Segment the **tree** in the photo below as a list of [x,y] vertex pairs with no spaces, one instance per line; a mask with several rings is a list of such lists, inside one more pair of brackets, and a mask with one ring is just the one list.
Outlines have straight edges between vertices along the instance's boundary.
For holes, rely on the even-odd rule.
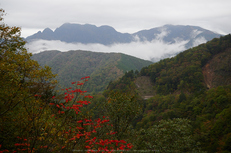
[[[30,59],[33,54],[28,53],[24,46],[25,42],[20,36],[20,28],[16,27],[10,27],[4,24],[3,20],[4,10],[0,9],[0,20],[2,23],[0,27],[0,83],[0,143],[6,148],[12,148],[17,140],[17,137],[22,136],[26,138],[29,133],[25,133],[24,131],[30,132],[32,128],[36,129],[40,127],[37,124],[36,117],[44,120],[44,114],[41,114],[46,107],[49,102],[47,99],[52,97],[52,91],[56,83],[56,80],[54,80],[55,75],[51,73],[51,69],[48,67],[41,68],[38,63]],[[43,98],[43,101],[39,100]],[[41,122],[42,120],[38,121]]]
[[[118,149],[119,150],[130,149],[132,145],[123,140],[110,139],[112,134],[104,134],[107,139],[102,139],[97,133],[101,127],[108,122],[108,119],[98,119],[93,122],[88,114],[81,113],[80,109],[91,102],[87,101],[94,97],[86,95],[86,91],[82,91],[80,88],[89,78],[89,76],[83,77],[80,81],[72,83],[75,88],[66,88],[64,94],[59,94],[53,90],[56,84],[55,76],[49,67],[42,67],[35,61],[31,60],[31,54],[24,48],[25,42],[20,36],[20,28],[16,27],[10,27],[2,23],[0,26],[0,106],[0,152],[56,152],[62,150],[66,152],[74,151],[72,149],[106,151]],[[0,10],[0,21],[3,21],[4,10]]]
[[113,125],[112,130],[112,131],[116,131],[115,137],[119,140],[124,139],[126,134],[129,133],[128,130],[131,125],[132,121],[140,114],[142,110],[138,98],[135,93],[127,92],[128,93],[121,92],[111,91],[108,97],[107,102],[106,100],[102,106],[102,109],[104,113],[104,115],[109,117],[110,119],[110,123]]
[[190,125],[188,120],[184,119],[176,118],[177,119],[169,120],[162,120],[156,125],[149,129],[148,130],[146,134],[146,143],[147,149],[152,150],[159,152],[166,152],[164,153],[171,152],[199,152],[198,144],[193,140],[191,131],[192,127]]
[[179,96],[178,102],[180,103],[181,102],[186,100],[187,99],[186,96],[182,90],[181,93]]
[[[0,99],[4,107],[1,107],[0,116],[4,115],[8,112],[16,107],[20,103],[24,101],[32,96],[41,92],[39,88],[44,88],[50,84],[55,84],[55,80],[51,80],[56,76],[51,73],[51,69],[49,67],[41,68],[37,62],[30,59],[32,54],[27,53],[26,49],[24,48],[25,42],[20,36],[20,28],[16,27],[9,27],[4,24],[0,24],[0,41],[1,39],[0,46],[0,63],[1,67],[0,76],[1,77],[0,84],[1,88],[0,93]],[[3,16],[4,11],[0,10],[1,14],[0,21],[3,21],[2,14]]]

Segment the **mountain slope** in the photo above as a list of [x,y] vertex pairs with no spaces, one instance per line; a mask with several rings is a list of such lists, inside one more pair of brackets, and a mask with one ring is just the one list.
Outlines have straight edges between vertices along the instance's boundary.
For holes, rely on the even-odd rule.
[[160,39],[167,43],[173,43],[181,41],[188,41],[186,48],[192,47],[210,40],[214,38],[220,37],[220,35],[208,30],[195,26],[171,25],[167,25],[160,27],[154,28],[147,30],[142,30],[133,34],[123,33],[118,32],[113,28],[109,26],[104,26],[96,27],[95,25],[85,24],[85,25],[65,23],[53,32],[51,29],[47,28],[32,35],[26,38],[28,42],[39,39],[50,40],[58,40],[69,43],[81,43],[86,44],[93,43],[97,43],[105,45],[109,45],[119,43],[129,43],[138,40],[142,42],[146,41],[150,42],[154,40]]
[[86,75],[91,77],[87,86],[87,91],[92,92],[92,91],[99,92],[104,90],[109,82],[118,78],[122,76],[126,71],[133,70],[139,70],[143,67],[152,64],[152,62],[139,59],[134,57],[119,53],[101,53],[86,51],[76,50],[78,51],[59,52],[61,51],[47,51],[32,55],[32,59],[38,61],[42,66],[47,65],[51,67],[54,74],[58,74],[57,78],[61,86],[66,87],[70,86],[71,82],[79,80]]
[[[175,92],[178,93],[182,90],[192,93],[207,89],[215,88],[219,86],[230,85],[231,83],[231,54],[230,35],[228,35],[219,39],[214,39],[205,44],[201,45],[185,51],[173,58],[162,60],[159,62],[146,67],[141,70],[141,75],[146,76],[146,80],[151,80],[154,85],[155,90],[152,95],[155,95],[156,93],[163,94],[167,95]],[[140,79],[137,79],[137,85]],[[143,96],[148,96],[144,94],[140,94]]]
[[26,38],[26,40],[30,42],[31,41],[35,39],[54,40],[58,40],[69,43],[81,43],[85,44],[92,43],[97,43],[107,45],[115,43],[128,43],[132,41],[132,37],[130,34],[117,32],[115,29],[109,26],[104,26],[96,27],[95,25],[85,24],[86,25],[74,24],[66,23],[61,26],[57,28],[56,28],[54,32],[51,29],[47,28],[42,31],[43,32],[40,31],[33,35]]
[[215,38],[219,37],[221,35],[212,32],[210,31],[197,26],[192,26],[186,25],[188,26],[178,25],[165,25],[162,27],[153,28],[149,30],[143,30],[133,34],[133,35],[137,35],[142,41],[151,41],[155,39],[159,39],[163,38],[163,41],[166,42],[170,43],[174,43],[178,41],[184,41],[188,40],[189,41],[186,45],[186,49],[187,48],[193,47],[199,45],[199,43],[204,43]]
[[227,85],[231,84],[231,48],[227,48],[224,52],[219,53],[216,55],[208,62],[206,64],[202,69],[202,71],[204,78],[205,83],[207,88],[210,89],[219,86]]
[[[230,152],[231,128],[231,35],[226,35],[226,36],[214,39],[206,43],[187,50],[174,57],[162,60],[141,69],[140,74],[129,73],[129,75],[126,74],[117,81],[110,83],[108,88],[107,94],[112,90],[121,90],[124,92],[130,92],[130,90],[136,90],[143,99],[143,114],[139,116],[134,124],[135,128],[138,130],[142,129],[142,136],[151,134],[145,131],[153,129],[154,125],[158,125],[161,120],[165,121],[172,120],[175,118],[182,118],[190,120],[191,128],[193,132],[192,138],[195,142],[199,142],[203,152],[204,151],[213,153],[218,152]],[[129,87],[131,86],[137,89],[123,90],[125,87]],[[146,142],[150,143],[149,139],[145,139]],[[145,86],[141,84],[149,84]]]

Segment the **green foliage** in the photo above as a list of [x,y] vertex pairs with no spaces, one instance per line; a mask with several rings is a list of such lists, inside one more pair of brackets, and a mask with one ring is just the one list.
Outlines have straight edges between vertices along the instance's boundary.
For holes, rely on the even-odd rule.
[[44,95],[47,94],[45,91],[52,87],[52,84],[55,84],[55,80],[52,79],[56,76],[51,73],[51,69],[48,67],[43,68],[39,66],[37,62],[30,59],[32,55],[28,53],[24,47],[25,43],[20,36],[20,29],[16,27],[11,28],[5,25],[6,24],[1,24],[0,27],[1,32],[0,55],[0,63],[1,67],[0,76],[1,77],[0,84],[1,88],[0,93],[0,97],[2,104],[6,107],[1,107],[1,116],[7,113],[15,107],[20,103],[27,101],[27,99],[31,99],[31,95],[40,94]]
[[[76,82],[72,82],[73,87],[64,89],[64,94],[56,92],[54,90],[56,82],[50,68],[46,66],[43,68],[35,61],[30,58],[32,54],[28,54],[24,46],[25,42],[20,37],[20,29],[15,27],[10,28],[3,23],[0,26],[0,50],[0,87],[0,152],[72,152],[75,150],[89,151],[94,150],[100,151],[123,150],[131,149],[132,145],[123,140],[118,140],[112,139],[113,132],[105,133],[105,130],[99,130],[110,120],[106,119],[102,119],[92,120],[90,114],[84,105],[88,105],[90,103],[88,100],[94,97],[86,94],[81,88],[84,83],[89,80],[89,76],[81,78],[81,81]],[[2,21],[2,13],[0,16],[0,21]],[[79,111],[81,107],[84,111]],[[0,9],[0,13],[4,12]]]
[[227,143],[229,142],[230,132],[230,119],[231,97],[231,86],[219,86],[219,87],[211,89],[205,92],[201,92],[200,94],[187,94],[182,92],[177,95],[156,95],[146,101],[146,105],[144,109],[143,117],[141,119],[136,125],[136,130],[143,128],[147,130],[151,128],[153,125],[157,125],[161,120],[165,120],[177,118],[186,118],[190,119],[192,127],[193,135],[193,141],[200,142],[202,151],[214,152],[223,151],[228,151]]
[[110,91],[119,91],[126,92],[130,90],[130,91],[135,92],[136,86],[134,82],[137,76],[137,73],[136,75],[132,69],[131,71],[125,72],[124,76],[120,78],[120,79],[113,82],[111,81],[108,86],[107,88],[108,89],[104,91],[104,94],[106,97],[109,92],[110,94]]
[[79,80],[83,76],[91,76],[91,78],[88,85],[86,85],[86,90],[93,93],[102,92],[106,89],[107,86],[110,81],[115,80],[121,77],[126,71],[134,70],[140,70],[144,66],[152,64],[152,62],[143,60],[137,58],[122,54],[114,53],[101,53],[86,51],[82,51],[78,50],[76,51],[63,52],[55,51],[48,51],[33,55],[33,59],[39,62],[42,66],[47,65],[51,67],[53,73],[58,74],[57,80],[62,87],[69,86],[73,80]]
[[[2,23],[0,27],[1,32],[0,45],[0,87],[0,138],[1,150],[6,149],[13,151],[16,145],[22,148],[21,144],[26,145],[27,151],[33,152],[36,147],[38,152],[52,151],[56,152],[66,147],[66,152],[76,148],[96,148],[107,144],[113,148],[118,146],[111,144],[110,138],[117,138],[112,141],[125,143],[123,139],[133,143],[134,149],[164,152],[200,152],[200,149],[209,152],[230,152],[231,132],[231,93],[230,62],[231,34],[187,50],[170,59],[166,59],[141,69],[140,73],[136,70],[150,63],[122,54],[106,54],[78,51],[63,53],[57,51],[43,52],[32,57],[40,60],[40,64],[53,66],[53,72],[59,74],[60,85],[65,85],[75,80],[79,80],[83,76],[91,75],[91,80],[86,76],[82,82],[73,83],[74,87],[65,89],[63,96],[53,91],[56,83],[49,67],[42,68],[38,63],[32,60],[24,47],[25,42],[20,37],[20,29],[16,27],[11,28]],[[84,95],[85,91],[78,89],[86,81],[90,82],[88,88],[95,93],[104,90],[107,84],[109,84],[103,95],[96,93],[91,106],[84,106],[92,96]],[[152,83],[148,82],[155,90],[149,88],[139,89],[146,80],[152,80]],[[139,95],[152,94],[152,98],[143,101],[139,96],[138,91],[143,93]],[[103,120],[89,121],[103,116]],[[131,148],[130,144],[121,147]],[[82,104],[76,107],[75,102]],[[82,106],[82,111],[77,111]],[[100,125],[106,123],[105,127]]]
[[105,103],[101,103],[101,107],[103,111],[102,115],[107,116],[110,118],[110,123],[113,125],[112,130],[112,131],[116,131],[115,137],[119,140],[127,138],[125,137],[131,125],[133,120],[138,117],[138,116],[141,112],[142,109],[138,98],[135,93],[129,92],[126,93],[122,92],[113,92],[112,90],[108,96],[108,100],[103,102]]
[[182,101],[186,100],[186,96],[185,96],[184,92],[181,92],[180,96],[179,94],[179,98],[178,102],[182,102]]
[[230,113],[229,113],[231,101],[230,94],[231,93],[230,86],[224,86],[226,85],[230,85],[230,60],[231,36],[227,35],[219,39],[215,39],[207,43],[181,53],[175,57],[170,59],[166,59],[142,69],[140,73],[143,75],[149,76],[153,82],[157,95],[147,100],[142,117],[138,122],[136,127],[137,129],[144,128],[147,130],[160,121],[164,119],[187,118],[191,120],[194,141],[201,143],[201,147],[203,151],[214,152],[229,152],[230,150],[228,143],[230,142]]
[[121,58],[118,63],[117,66],[120,69],[124,71],[122,72],[126,72],[132,70],[142,70],[140,69],[151,64],[151,62],[149,61],[147,61],[133,57],[125,54],[121,54]]
[[225,146],[226,142],[227,141],[230,134],[230,128],[231,124],[230,119],[231,100],[231,96],[230,92],[231,86],[226,86],[228,87],[219,87],[210,90],[203,95],[200,100],[200,103],[197,104],[197,109],[199,109],[200,115],[197,116],[195,123],[200,125],[195,125],[199,129],[201,130],[199,134],[199,135],[198,139],[202,139],[202,146],[203,144],[205,150],[209,152],[223,151],[227,151],[224,146]]
[[[170,59],[165,59],[146,67],[142,68],[139,75],[129,72],[128,72],[120,79],[110,83],[106,91],[104,92],[106,96],[109,96],[110,91],[125,92],[130,90],[131,91],[140,92],[140,95],[145,95],[146,93],[150,93],[148,88],[144,88],[148,91],[141,90],[142,86],[140,82],[144,84],[144,80],[149,78],[153,82],[149,84],[156,90],[151,92],[153,97],[142,101],[143,109],[143,113],[139,115],[133,124],[136,130],[131,130],[137,141],[133,141],[134,148],[139,149],[147,149],[147,144],[141,142],[148,142],[151,144],[155,142],[155,147],[157,147],[158,139],[155,140],[156,135],[151,138],[148,138],[148,132],[153,130],[152,126],[157,126],[161,122],[168,122],[169,119],[173,120],[186,118],[191,121],[190,132],[190,136],[186,134],[188,141],[187,145],[172,145],[176,147],[163,152],[174,150],[174,152],[200,152],[200,146],[202,151],[215,152],[229,151],[230,133],[229,129],[230,125],[228,111],[230,108],[230,86],[223,86],[231,83],[230,80],[230,58],[231,36],[227,35],[219,39],[215,39],[207,43],[194,48],[192,48]],[[179,129],[184,128],[184,123],[176,123]],[[168,138],[169,133],[162,133],[162,138]],[[179,138],[179,140],[186,140],[186,138],[184,139]],[[168,144],[166,143],[162,143],[161,145]],[[181,143],[186,144],[186,141]],[[154,133],[157,134],[156,130]]]
[[146,137],[146,146],[148,150],[152,150],[154,151],[168,153],[173,152],[177,153],[186,152],[200,152],[198,145],[194,140],[192,136],[192,128],[187,119],[183,119],[177,118],[176,119],[170,120],[161,120],[157,125],[153,125],[150,129],[147,130]]
[[[230,86],[223,86],[230,84],[230,60],[231,36],[227,35],[219,39],[215,39],[207,43],[183,52],[170,59],[165,59],[146,67],[142,68],[139,75],[134,76],[129,72],[120,79],[110,83],[105,95],[112,90],[125,92],[129,90],[142,92],[142,95],[150,92],[141,90],[142,86],[139,83],[148,78],[152,81],[151,85],[155,90],[152,95],[153,97],[143,101],[143,113],[136,119],[134,124],[136,129],[133,133],[137,140],[133,142],[135,149],[146,149],[149,143],[149,149],[165,150],[161,152],[200,152],[200,147],[202,151],[215,152],[228,152],[230,148],[228,144],[230,141],[230,128],[229,113],[231,101],[230,100],[231,93]],[[184,138],[177,129],[186,130]],[[184,127],[189,121],[182,121],[186,118],[191,121],[190,126]],[[164,126],[168,127],[169,131],[164,132]],[[177,118],[185,123],[177,122]],[[172,142],[179,143],[175,146]],[[172,136],[170,133],[177,134]],[[160,137],[158,137],[158,131]],[[175,136],[177,140],[174,140]],[[173,125],[172,127],[168,125]]]
[[[53,89],[56,82],[54,79],[55,75],[53,75],[50,68],[48,67],[41,68],[37,62],[30,59],[32,55],[28,53],[24,47],[25,43],[20,36],[20,29],[16,27],[9,27],[3,23],[0,26],[0,31],[1,35],[0,40],[1,40],[0,47],[0,87],[0,142],[2,146],[3,144],[3,149],[6,148],[10,149],[14,147],[14,144],[24,140],[18,140],[23,137],[25,139],[30,137],[34,137],[34,139],[31,139],[32,144],[29,149],[30,151],[36,144],[36,139],[39,139],[44,132],[40,128],[46,126],[44,122],[50,121],[50,123],[55,123],[51,120],[50,120],[48,114],[52,113],[52,110],[48,109],[48,104],[52,101],[51,98],[54,94],[53,93]],[[2,14],[0,19],[2,22]],[[0,10],[1,13],[5,11]]]
[[[227,49],[231,47],[231,36],[227,35],[218,39],[217,38],[210,41],[197,47],[192,48],[183,52],[172,58],[162,60],[147,67],[142,68],[140,73],[144,76],[149,76],[154,84],[155,82],[156,92],[159,94],[167,94],[175,92],[178,90],[183,90],[189,92],[197,92],[205,89],[203,73],[202,69],[208,61],[212,59],[215,55],[220,54],[221,59],[223,56],[224,58],[223,64],[219,64],[220,67],[216,68],[215,75],[226,76],[230,76],[229,71],[229,66],[230,56],[228,51],[227,53]],[[223,79],[226,80],[226,84],[231,82],[228,77],[227,77]],[[180,85],[180,81],[184,81],[184,86]],[[215,80],[215,84],[220,84],[216,82],[220,81],[219,79]],[[226,67],[226,69],[222,69],[222,67]],[[216,60],[216,63],[219,62],[218,60]],[[216,67],[219,66],[215,63]]]

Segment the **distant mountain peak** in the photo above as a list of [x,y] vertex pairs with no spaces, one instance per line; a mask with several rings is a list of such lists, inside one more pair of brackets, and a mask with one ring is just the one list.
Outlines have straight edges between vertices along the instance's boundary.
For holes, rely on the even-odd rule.
[[60,26],[66,25],[70,25],[72,23],[67,22],[63,24]]
[[[176,39],[179,40],[187,40],[192,42],[192,39],[197,39],[197,37],[204,37],[206,41],[208,41],[216,37],[220,37],[220,35],[216,33],[210,31],[197,26],[183,25],[177,25],[167,24],[161,27],[158,27],[147,30],[142,30],[132,34],[124,33],[117,32],[112,26],[105,25],[98,27],[94,25],[90,24],[65,23],[57,28],[56,28],[54,32],[49,28],[44,29],[42,33],[36,33],[33,35],[26,38],[28,41],[35,39],[54,40],[58,40],[63,41],[69,43],[81,43],[85,44],[92,43],[97,43],[105,45],[110,45],[116,43],[129,43],[133,41],[135,37],[139,37],[139,41],[147,41],[151,42],[155,39],[163,39],[164,42],[169,43],[174,43]],[[193,47],[191,42],[186,48]],[[165,33],[164,37],[159,37],[160,35]]]
[[49,28],[45,28],[42,33],[53,33],[53,31]]
[[[40,39],[47,40],[57,40],[68,43],[94,44],[110,45],[117,44],[124,44],[133,42],[137,42],[141,43],[145,42],[152,43],[159,42],[163,44],[168,44],[182,43],[182,45],[178,48],[179,52],[178,53],[184,50],[198,45],[206,42],[215,38],[219,38],[221,35],[197,26],[185,25],[177,25],[167,24],[163,26],[154,28],[147,30],[142,30],[132,34],[126,33],[122,33],[118,32],[112,27],[107,25],[103,25],[98,27],[96,25],[88,24],[65,23],[53,31],[49,28],[44,29],[43,32],[38,32],[33,35],[26,38],[26,41],[29,42]],[[155,48],[152,50],[156,51]]]

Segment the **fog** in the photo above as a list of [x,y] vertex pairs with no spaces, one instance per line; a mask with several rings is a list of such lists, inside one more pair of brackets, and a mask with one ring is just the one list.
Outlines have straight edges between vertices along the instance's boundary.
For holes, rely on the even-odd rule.
[[106,25],[110,25],[120,32],[126,32],[133,33],[145,29],[149,29],[167,24],[180,25],[193,25],[202,27],[209,30],[224,34],[229,34],[231,31],[231,22],[230,18],[231,14],[230,7],[231,9],[231,0],[119,0],[115,1],[111,0],[101,0],[97,1],[91,0],[35,0],[1,0],[0,3],[1,7],[5,10],[7,15],[4,17],[4,21],[10,26],[15,26],[22,27],[22,36],[25,37],[30,36],[40,30],[47,28],[55,29],[59,25],[69,22],[83,24],[87,23],[99,26]]
[[[26,46],[27,50],[32,53],[37,53],[49,50],[58,50],[64,52],[72,50],[81,50],[97,52],[103,52],[108,53],[112,52],[117,53],[122,53],[146,60],[158,61],[159,60],[167,57],[172,56],[182,51],[186,50],[185,46],[189,41],[190,40],[183,41],[180,39],[176,38],[174,43],[167,43],[163,41],[163,38],[167,36],[170,33],[165,29],[161,29],[160,33],[156,35],[155,39],[150,42],[151,41],[143,41],[141,42],[138,36],[134,36],[134,41],[130,43],[125,43],[113,44],[108,46],[100,44],[95,43],[91,44],[71,43],[68,43],[57,40],[37,40],[27,43]],[[193,46],[196,46],[207,41],[204,37],[199,37],[195,39],[196,36],[202,32],[199,31],[194,31],[190,34],[193,39],[194,37]]]
[[135,41],[135,42],[120,44],[115,44],[108,46],[107,46],[100,44],[90,44],[72,43],[68,43],[62,42],[58,40],[54,40],[50,41],[46,40],[37,40],[27,44],[26,47],[30,53],[37,53],[48,50],[57,50],[65,52],[65,51],[74,50],[82,50],[98,52],[102,52],[109,53],[109,52],[122,53],[146,60],[150,60],[153,58],[160,58],[165,55],[168,54],[172,54],[185,50],[185,49],[184,45],[189,41],[182,41],[171,44],[164,43],[162,40],[154,40],[150,42],[146,41],[146,42]]

